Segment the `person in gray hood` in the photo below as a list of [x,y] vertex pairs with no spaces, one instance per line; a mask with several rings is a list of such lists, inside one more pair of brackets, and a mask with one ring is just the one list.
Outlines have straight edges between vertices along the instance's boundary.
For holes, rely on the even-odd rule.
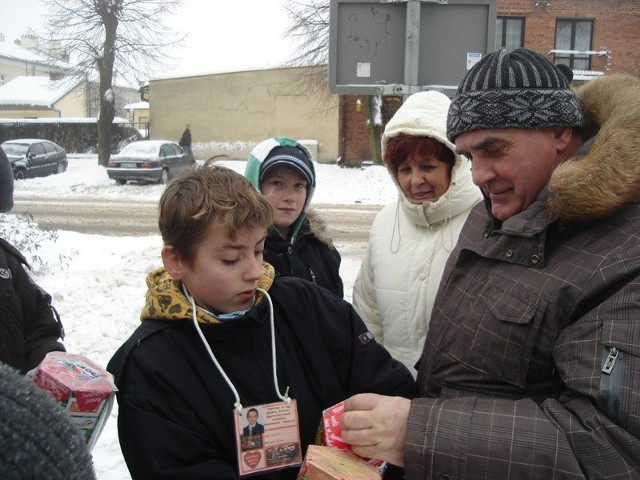
[[472,207],[482,200],[481,192],[471,181],[470,162],[464,157],[455,153],[455,146],[446,138],[446,118],[450,101],[444,94],[434,91],[425,91],[410,96],[386,125],[382,140],[382,158],[398,191],[398,198],[380,211],[373,223],[366,252],[353,288],[353,305],[374,335],[396,359],[401,361],[416,375],[416,364],[421,354],[431,315],[434,300],[446,261],[456,242],[463,224]]

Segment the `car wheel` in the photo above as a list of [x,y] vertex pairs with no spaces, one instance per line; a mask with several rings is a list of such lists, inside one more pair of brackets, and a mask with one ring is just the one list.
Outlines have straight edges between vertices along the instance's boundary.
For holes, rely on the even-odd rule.
[[159,181],[160,184],[165,184],[168,182],[169,178],[169,173],[167,169],[163,169],[162,172],[161,177]]
[[115,180],[118,185],[125,185],[127,182],[127,180],[125,179],[117,179]]
[[20,168],[19,168],[14,171],[14,179],[17,180],[21,180],[26,178],[26,172],[24,169]]
[[66,171],[66,167],[63,162],[59,162],[57,166],[56,174],[62,173]]

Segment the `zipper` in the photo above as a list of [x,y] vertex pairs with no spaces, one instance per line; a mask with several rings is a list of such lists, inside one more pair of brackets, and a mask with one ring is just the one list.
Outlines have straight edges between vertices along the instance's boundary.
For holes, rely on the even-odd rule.
[[614,367],[618,357],[618,351],[615,347],[611,347],[611,349],[608,354],[602,367],[601,372],[610,375]]
[[624,353],[615,347],[610,347],[603,345],[602,358],[604,359],[602,363],[599,389],[598,400],[598,406],[610,419],[615,420],[619,419],[620,410],[622,401],[622,393],[624,365]]

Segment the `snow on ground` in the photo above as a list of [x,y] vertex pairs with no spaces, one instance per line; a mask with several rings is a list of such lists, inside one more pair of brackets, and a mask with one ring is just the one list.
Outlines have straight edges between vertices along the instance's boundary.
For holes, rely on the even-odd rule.
[[[52,295],[54,304],[61,316],[66,332],[65,344],[68,351],[82,354],[104,367],[115,351],[137,326],[146,288],[145,277],[148,272],[161,265],[160,250],[162,243],[159,235],[140,237],[117,237],[84,234],[66,231],[57,231],[57,241],[41,241],[38,253],[43,259],[48,268],[37,275],[36,281]],[[57,175],[20,181],[15,183],[15,197],[85,197],[111,199],[127,199],[157,202],[163,189],[163,185],[140,185],[130,184],[119,186],[109,179],[104,168],[99,166],[95,155],[70,155],[68,172]],[[374,166],[363,169],[347,169],[332,165],[316,164],[318,189],[312,202],[332,204],[369,204],[382,205],[396,198],[396,190],[384,167]],[[117,434],[117,402],[92,454],[98,480],[126,480],[131,479],[119,448]],[[341,275],[345,285],[345,297],[350,301],[352,285],[358,270],[363,249],[361,245],[337,243],[337,247],[342,255]],[[0,223],[12,222],[19,231],[25,223],[12,214],[0,215]],[[245,162],[240,160],[218,162],[239,172],[244,173]]]

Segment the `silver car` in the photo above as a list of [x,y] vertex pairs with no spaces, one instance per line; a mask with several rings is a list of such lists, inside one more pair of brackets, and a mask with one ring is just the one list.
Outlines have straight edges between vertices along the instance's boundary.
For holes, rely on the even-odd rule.
[[164,140],[144,140],[130,143],[121,150],[119,154],[111,156],[107,166],[107,173],[110,178],[115,180],[118,184],[123,185],[130,181],[145,183],[165,183],[171,178],[186,170],[193,168],[196,164],[195,156],[185,153],[179,145],[173,142]]
[[54,142],[42,139],[18,139],[14,140],[5,141],[1,146],[10,162],[14,177],[17,180],[28,178],[60,173],[66,171],[68,165],[67,154],[65,150]]

